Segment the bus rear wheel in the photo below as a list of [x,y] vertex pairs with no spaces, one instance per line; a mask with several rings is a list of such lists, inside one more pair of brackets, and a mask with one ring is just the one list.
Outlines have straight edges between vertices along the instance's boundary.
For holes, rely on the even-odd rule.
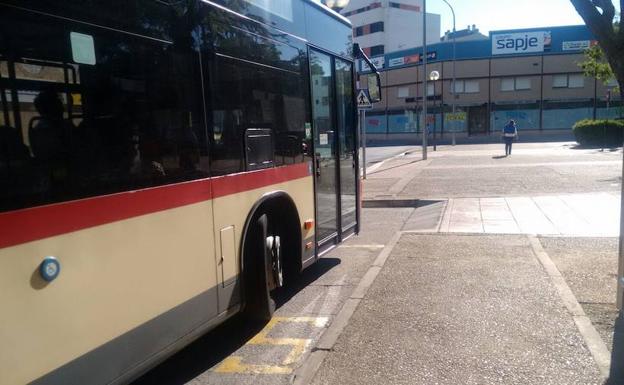
[[267,214],[261,214],[250,226],[245,245],[245,264],[244,268],[245,274],[245,313],[248,318],[261,321],[267,321],[273,316],[276,306],[275,297],[280,288],[284,287],[283,252],[282,248],[283,242],[283,236],[278,227],[272,222]]

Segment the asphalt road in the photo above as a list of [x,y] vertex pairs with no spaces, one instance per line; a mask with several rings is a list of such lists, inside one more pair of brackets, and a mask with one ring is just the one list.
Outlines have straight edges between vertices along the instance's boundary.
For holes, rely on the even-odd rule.
[[622,169],[622,150],[600,152],[600,149],[579,149],[572,143],[566,143],[519,143],[514,145],[512,157],[504,157],[504,148],[499,144],[454,146],[440,146],[437,152],[430,151],[427,161],[423,161],[418,151],[406,156],[398,157],[386,162],[378,169],[368,175],[368,183],[365,187],[366,199],[390,193],[399,198],[441,199],[459,197],[483,197],[516,196],[563,193],[604,192],[620,192]]

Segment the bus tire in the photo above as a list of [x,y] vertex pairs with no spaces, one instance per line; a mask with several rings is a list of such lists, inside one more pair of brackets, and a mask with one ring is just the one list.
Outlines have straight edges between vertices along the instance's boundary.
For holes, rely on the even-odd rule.
[[244,230],[241,248],[243,311],[245,317],[251,320],[269,320],[276,309],[276,300],[278,296],[282,299],[286,298],[289,293],[287,288],[296,286],[296,282],[301,270],[302,243],[301,222],[295,205],[292,199],[284,192],[274,192],[264,196],[250,212]]
[[[267,214],[262,214],[254,221],[250,225],[245,247],[246,264],[245,273],[245,316],[251,320],[265,321],[270,320],[275,310],[275,300],[271,288],[271,283],[274,279],[273,276],[274,254],[281,258],[281,237],[269,233],[269,219]],[[276,265],[281,266],[281,262],[278,258]]]

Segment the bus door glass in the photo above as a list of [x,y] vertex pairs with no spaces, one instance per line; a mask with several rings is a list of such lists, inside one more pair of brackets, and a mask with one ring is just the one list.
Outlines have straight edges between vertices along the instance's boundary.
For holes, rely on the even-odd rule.
[[330,56],[310,50],[310,63],[312,98],[313,125],[314,131],[315,162],[317,226],[317,241],[320,245],[338,234],[338,202],[337,179],[338,165],[336,153],[337,141],[336,128],[334,124],[334,97],[332,69],[332,60]]
[[340,186],[341,229],[343,233],[350,230],[356,225],[356,188],[357,178],[355,142],[356,142],[354,115],[353,90],[352,63],[339,59],[335,59],[336,93],[336,107],[338,138],[338,147]]

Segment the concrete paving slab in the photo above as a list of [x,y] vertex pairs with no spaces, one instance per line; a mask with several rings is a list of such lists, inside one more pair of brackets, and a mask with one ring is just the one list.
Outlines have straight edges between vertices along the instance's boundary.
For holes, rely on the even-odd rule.
[[581,238],[559,237],[541,237],[540,242],[565,279],[594,325],[609,348],[613,345],[613,333],[617,312],[615,305],[617,278],[617,266],[618,238]]
[[541,266],[535,258],[527,238],[523,236],[477,236],[404,234],[334,347],[320,367],[313,384],[544,384],[600,384],[601,380],[598,370],[573,321]]
[[559,196],[577,215],[578,215],[586,221],[594,234],[610,236],[619,236],[619,212],[620,198],[617,194],[601,193],[599,194],[572,194]]
[[544,214],[530,197],[512,197],[510,198],[506,198],[509,208],[517,223],[522,233],[535,234],[557,234],[558,232],[548,218]]
[[428,205],[416,208],[405,223],[402,228],[403,231],[417,231],[436,232],[439,230],[443,214],[446,208],[447,201],[442,201],[434,203]]
[[619,196],[608,193],[584,193],[574,194],[514,197],[478,198],[453,198],[449,200],[439,228],[439,232],[461,232],[560,235],[589,236],[615,236],[619,234]]
[[588,222],[581,217],[558,196],[538,196],[532,198],[535,203],[544,214],[554,225],[559,233],[564,234],[574,234],[579,235],[591,233],[591,229]]
[[486,220],[484,219],[483,223],[484,233],[501,234],[516,234],[521,233],[517,224],[514,220]]

